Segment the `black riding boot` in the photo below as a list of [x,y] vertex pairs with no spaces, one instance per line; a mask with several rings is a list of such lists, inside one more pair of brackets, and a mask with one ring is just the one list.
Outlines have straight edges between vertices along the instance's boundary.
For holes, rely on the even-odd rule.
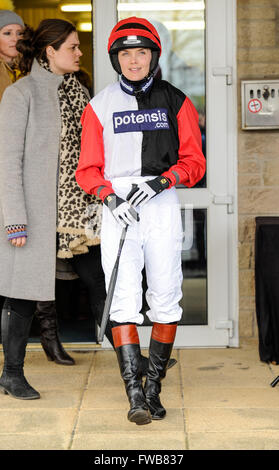
[[122,325],[112,328],[113,339],[122,378],[124,382],[126,391],[130,404],[130,409],[128,413],[128,420],[139,425],[147,424],[151,422],[150,412],[146,403],[142,385],[141,360],[139,341],[136,325],[132,324],[127,325]]
[[156,420],[163,419],[167,412],[161,403],[159,396],[161,389],[161,380],[166,376],[166,372],[171,354],[176,332],[177,324],[164,324],[154,323],[151,336],[149,351],[149,365],[144,390],[146,397],[146,402],[151,413],[152,419]]
[[4,353],[4,366],[1,378],[0,379],[0,388],[5,394],[9,394],[15,398],[28,400],[40,398],[40,394],[32,387],[30,385],[25,378],[23,370],[24,364],[25,353],[32,321],[32,317],[24,317],[9,308],[4,307],[2,311],[1,325],[2,335],[2,342]]
[[41,301],[37,302],[37,306],[35,314],[39,321],[40,329],[40,338],[41,344],[44,350],[49,361],[55,361],[55,363],[65,365],[74,365],[75,363],[74,359],[67,354],[62,345],[58,336],[57,321],[57,315],[56,310],[55,301]]
[[[95,307],[97,321],[99,328],[101,324],[104,307],[105,301],[103,301],[98,303]],[[110,320],[108,320],[105,331],[105,335],[110,343],[114,347],[113,339],[112,334],[112,324]],[[148,358],[144,356],[141,353],[141,370],[142,376],[146,376],[148,367]],[[168,364],[168,368],[172,367],[177,363],[176,359],[172,358],[171,357]]]

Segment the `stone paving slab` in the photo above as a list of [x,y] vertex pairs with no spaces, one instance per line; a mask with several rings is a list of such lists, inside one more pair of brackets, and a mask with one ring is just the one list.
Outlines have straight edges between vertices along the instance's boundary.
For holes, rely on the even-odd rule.
[[0,433],[0,450],[48,450],[68,450],[70,446],[71,442],[71,433],[60,433],[43,434],[33,433],[10,434],[4,435]]
[[272,379],[271,373],[267,365],[257,365],[241,367],[237,364],[233,365],[215,366],[207,366],[207,365],[195,368],[193,367],[185,367],[181,366],[182,383],[183,387],[216,388],[230,387],[233,388],[237,387],[242,388],[259,388],[266,389]]
[[166,432],[184,432],[184,418],[182,409],[175,409],[177,408],[168,409],[167,414],[168,418],[161,421],[153,421],[149,424],[142,426],[138,426],[134,423],[128,422],[127,415],[129,408],[127,403],[126,410],[118,409],[109,409],[103,408],[102,410],[98,409],[82,409],[79,414],[79,418],[76,429],[76,433],[91,433],[98,429],[99,434],[116,432],[119,434],[133,432],[136,428],[138,433],[145,433],[148,429],[152,432],[157,432],[161,433]]
[[215,432],[193,433],[188,433],[188,445],[191,450],[279,450],[279,432],[263,431],[256,432],[246,431],[244,432]]
[[172,432],[158,433],[147,431],[147,424],[144,431],[139,433],[137,429],[129,431],[129,434],[107,433],[90,433],[82,434],[76,433],[73,441],[72,450],[78,450],[92,449],[95,450],[136,450],[185,450],[186,448],[185,436],[184,432]]
[[[123,383],[121,383],[120,386],[116,386],[107,388],[103,387],[90,387],[85,391],[82,404],[82,408],[89,409],[100,409],[104,408],[104,395],[106,400],[106,408],[109,409],[114,409],[114,408],[126,410],[128,405],[128,401]],[[178,388],[173,386],[174,387],[163,388],[161,395],[161,399],[164,406],[174,408],[182,408],[183,399],[181,393],[181,392]]]
[[[240,449],[255,450],[279,450],[279,385],[272,389],[269,384],[279,373],[279,366],[262,363],[259,359],[256,341],[243,342],[240,348],[214,349],[175,349],[172,356],[178,358],[178,364],[169,370],[162,386],[161,398],[167,409],[167,417],[161,421],[156,421],[144,426],[137,426],[127,420],[128,402],[114,351],[97,350],[86,353],[70,352],[77,362],[73,367],[61,366],[47,361],[43,351],[26,353],[25,374],[31,384],[41,392],[41,399],[26,401],[16,399],[0,393],[0,449],[97,450],[200,450],[236,450]],[[3,363],[3,354],[0,352],[0,368]]]
[[[24,410],[31,409],[29,410],[50,409],[57,409],[62,410],[66,408],[71,409],[78,409],[80,405],[84,391],[80,389],[76,390],[69,389],[67,390],[50,390],[43,386],[39,389],[41,398],[37,400],[19,400],[9,396],[2,393],[0,395],[0,411],[11,410]],[[0,434],[1,432],[1,425],[0,427]]]
[[234,432],[257,431],[278,431],[279,436],[279,408],[269,409],[271,408],[229,408],[203,408],[199,409],[195,408],[190,408],[186,410],[186,428],[187,432]]
[[57,390],[57,397],[60,391],[64,392],[78,390],[82,389],[86,386],[88,378],[88,373],[86,370],[82,372],[73,369],[71,373],[67,372],[63,370],[58,370],[54,371],[50,369],[46,373],[42,374],[40,371],[36,371],[26,370],[25,376],[30,384],[36,389],[40,392],[43,391],[50,391]]
[[184,408],[203,408],[201,407],[210,408],[267,408],[271,409],[275,408],[279,408],[279,389],[266,388],[264,391],[260,388],[257,389],[253,388],[220,388],[222,387],[207,388],[205,394],[205,389],[197,387],[190,388],[189,387],[183,389]]
[[[64,433],[71,433],[75,424],[76,414],[76,409],[44,409],[38,408],[34,404],[34,408],[24,409],[12,409],[0,410],[0,416],[1,430],[0,434],[11,434],[22,433],[24,434],[29,433],[34,435]],[[34,402],[39,400],[31,400]]]

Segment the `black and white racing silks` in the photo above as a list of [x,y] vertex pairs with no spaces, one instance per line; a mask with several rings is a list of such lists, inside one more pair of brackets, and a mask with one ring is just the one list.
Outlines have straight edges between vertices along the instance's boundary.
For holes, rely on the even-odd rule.
[[138,98],[123,91],[119,82],[108,86],[94,97],[86,107],[82,117],[83,126],[80,157],[76,175],[77,183],[88,193],[98,195],[102,200],[113,192],[111,182],[113,178],[132,176],[158,176],[162,175],[168,178],[171,187],[179,183],[192,188],[202,177],[205,171],[205,160],[201,148],[201,137],[198,121],[198,114],[190,99],[166,81],[154,79],[151,90],[147,93],[142,93]]

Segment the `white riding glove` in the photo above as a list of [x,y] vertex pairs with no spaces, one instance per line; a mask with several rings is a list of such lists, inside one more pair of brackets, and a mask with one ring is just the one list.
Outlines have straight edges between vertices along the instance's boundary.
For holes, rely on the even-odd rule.
[[170,182],[165,176],[161,176],[153,179],[144,183],[137,185],[132,185],[134,186],[130,192],[127,197],[128,202],[133,206],[138,207],[143,205],[158,194],[169,187]]
[[135,209],[126,201],[121,198],[113,193],[109,195],[104,199],[104,204],[108,207],[117,221],[123,227],[130,225],[136,221],[139,221],[139,216]]

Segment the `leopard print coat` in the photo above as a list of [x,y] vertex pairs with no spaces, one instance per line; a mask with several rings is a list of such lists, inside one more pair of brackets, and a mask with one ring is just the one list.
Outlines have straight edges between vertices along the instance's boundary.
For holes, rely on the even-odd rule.
[[[75,178],[75,173],[78,162],[80,150],[81,126],[80,119],[83,111],[89,100],[82,86],[74,74],[66,74],[62,83],[58,90],[61,118],[61,129],[59,163],[59,169],[57,181],[57,195],[58,193],[57,206],[58,258],[70,258],[77,254],[88,253],[88,246],[95,245],[100,243],[100,236],[102,209],[101,200],[95,196],[85,193],[78,185]],[[48,64],[42,63],[43,67],[49,69]]]

